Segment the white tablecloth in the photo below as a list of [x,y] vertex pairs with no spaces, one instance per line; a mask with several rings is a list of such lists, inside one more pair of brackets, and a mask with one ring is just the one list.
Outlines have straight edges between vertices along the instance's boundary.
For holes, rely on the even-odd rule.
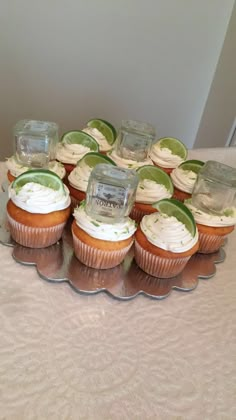
[[[106,295],[83,296],[76,294],[67,284],[51,284],[39,278],[35,268],[20,265],[11,258],[12,248],[0,245],[0,419],[10,420],[33,419],[67,420],[90,419],[215,419],[236,419],[236,234],[232,233],[226,248],[227,257],[224,263],[217,266],[217,273],[212,279],[200,281],[196,290],[188,293],[173,291],[170,296],[162,301],[156,301],[140,296],[129,302],[116,301]],[[223,160],[236,167],[236,149],[197,150],[194,155],[198,158]],[[4,179],[5,173],[4,164],[0,163],[0,181]]]

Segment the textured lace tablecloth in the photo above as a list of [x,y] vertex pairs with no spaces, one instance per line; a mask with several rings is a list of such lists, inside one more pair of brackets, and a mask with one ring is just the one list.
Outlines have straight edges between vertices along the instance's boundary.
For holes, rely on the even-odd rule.
[[[236,419],[236,234],[232,233],[226,248],[227,257],[225,263],[217,265],[217,274],[210,280],[202,280],[195,291],[187,293],[173,291],[170,296],[162,301],[156,301],[141,296],[129,302],[119,302],[103,294],[95,296],[82,296],[75,293],[65,284],[50,284],[39,278],[34,268],[17,264],[11,257],[11,248],[0,245],[0,399],[0,420],[48,419],[53,420],[106,419]],[[195,158],[216,159],[236,166],[236,149],[199,150],[194,153]],[[1,182],[5,176],[4,164],[0,163]]]

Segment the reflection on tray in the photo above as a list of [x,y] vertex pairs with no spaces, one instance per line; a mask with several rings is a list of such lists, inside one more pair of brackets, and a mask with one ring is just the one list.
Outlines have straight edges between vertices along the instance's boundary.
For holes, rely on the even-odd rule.
[[11,238],[7,228],[5,211],[7,198],[7,194],[0,192],[0,243],[13,247],[13,257],[18,263],[29,265],[36,265],[40,277],[49,281],[58,282],[67,281],[74,290],[79,293],[83,293],[92,294],[104,291],[115,298],[125,300],[133,298],[139,294],[143,294],[156,299],[162,299],[166,297],[171,293],[172,289],[183,291],[191,291],[197,287],[199,278],[207,279],[213,276],[216,270],[215,264],[224,261],[225,253],[223,249],[213,254],[196,254],[192,256],[182,273],[175,277],[168,279],[164,279],[156,278],[145,273],[137,266],[133,257],[133,248],[129,253],[122,264],[114,268],[106,270],[99,270],[88,267],[84,265],[75,257],[72,246],[71,225],[71,220],[67,225],[63,233],[62,240],[56,244],[44,249],[33,249],[24,247],[15,243]]

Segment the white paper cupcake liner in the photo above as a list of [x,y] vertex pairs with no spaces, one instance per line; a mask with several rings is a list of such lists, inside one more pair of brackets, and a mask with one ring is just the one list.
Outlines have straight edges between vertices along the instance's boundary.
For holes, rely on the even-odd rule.
[[71,201],[71,213],[73,214],[75,208],[80,205],[81,201],[71,196],[70,195]]
[[170,258],[164,258],[153,254],[147,251],[139,245],[136,239],[135,244],[135,259],[137,264],[142,270],[151,275],[155,277],[166,278],[173,277],[177,275],[183,270],[191,256],[172,259]]
[[95,248],[88,245],[82,242],[72,231],[74,251],[76,256],[81,262],[89,267],[100,269],[105,269],[112,268],[118,265],[123,261],[125,257],[132,245],[132,242],[126,247],[122,249],[112,251],[108,251]]
[[222,236],[218,235],[214,235],[205,233],[199,232],[199,248],[198,252],[203,253],[213,253],[219,250],[219,249],[225,242],[225,237],[226,239],[227,235]]
[[143,217],[144,216],[148,214],[151,214],[149,213],[139,209],[134,206],[132,209],[132,210],[129,217],[134,220],[138,223],[140,223]]
[[67,222],[51,227],[44,228],[34,227],[30,227],[15,221],[7,212],[7,216],[9,224],[9,229],[12,237],[17,243],[26,247],[35,248],[42,248],[47,247],[54,244],[61,238],[64,227]]

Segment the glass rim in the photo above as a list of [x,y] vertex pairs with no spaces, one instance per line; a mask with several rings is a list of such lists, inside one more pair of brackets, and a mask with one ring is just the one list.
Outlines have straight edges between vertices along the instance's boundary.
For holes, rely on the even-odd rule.
[[[24,119],[18,121],[13,128],[13,131],[15,135],[20,134],[32,134],[30,135],[47,134],[53,132],[58,132],[59,128],[58,124],[54,122],[48,121],[38,120]],[[30,128],[32,129],[26,128],[26,125],[31,123],[32,125],[33,123],[38,124],[44,124],[48,126],[43,129],[38,129]]]
[[127,119],[121,121],[121,129],[131,130],[136,132],[139,133],[145,133],[150,135],[155,136],[156,132],[155,127],[149,123],[137,120]]
[[114,172],[126,174],[125,175],[127,176],[127,179],[132,178],[136,175],[137,175],[137,173],[135,169],[130,169],[117,166],[108,164],[109,163],[99,163],[93,168],[91,173],[95,173],[98,171],[110,170],[109,171],[107,175],[109,176],[109,172],[112,173],[110,172],[116,173]]
[[[233,189],[236,189],[236,168],[234,168],[230,166],[223,163],[211,160],[210,160],[205,163],[205,165],[199,170],[198,177],[202,176],[206,178],[209,181],[218,183],[229,187]],[[218,167],[219,168],[219,166],[231,173],[229,174],[234,176],[234,179],[229,179],[225,178],[223,180],[217,168]],[[215,173],[211,173],[212,168],[213,166],[214,172]],[[215,169],[214,167],[215,164]]]

